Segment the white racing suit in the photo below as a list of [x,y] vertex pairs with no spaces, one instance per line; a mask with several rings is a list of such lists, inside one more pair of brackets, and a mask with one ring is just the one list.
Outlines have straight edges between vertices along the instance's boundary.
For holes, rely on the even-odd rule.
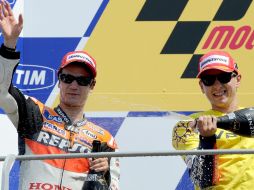
[[[24,96],[20,91],[11,84],[12,76],[19,61],[20,56],[19,52],[12,51],[2,45],[0,49],[0,105],[4,110],[14,125],[17,129],[19,137],[19,154],[24,155],[55,154],[80,153],[87,153],[91,152],[92,146],[92,141],[96,139],[101,141],[103,151],[117,151],[117,146],[114,139],[110,133],[102,128],[85,119],[74,125],[71,129],[66,127],[66,123],[63,117],[57,110],[47,107],[42,103],[34,98]],[[85,158],[77,158],[73,159],[36,160],[21,162],[20,170],[19,189],[24,190],[36,190],[40,189],[44,190],[80,190],[84,184],[89,168],[89,161]],[[110,187],[109,189],[115,190],[119,189],[119,179],[120,175],[119,162],[118,158],[110,158],[110,170],[105,174],[105,178]]]

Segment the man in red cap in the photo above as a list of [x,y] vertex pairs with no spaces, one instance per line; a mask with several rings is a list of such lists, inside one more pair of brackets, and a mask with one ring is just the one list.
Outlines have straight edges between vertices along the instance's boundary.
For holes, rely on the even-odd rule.
[[[219,51],[211,51],[200,58],[197,78],[199,79],[199,85],[203,94],[205,94],[211,105],[211,109],[203,112],[200,112],[190,115],[193,119],[197,119],[196,129],[190,128],[187,121],[179,121],[174,128],[172,141],[174,147],[179,150],[206,149],[229,149],[254,148],[254,139],[245,137],[239,136],[229,131],[217,128],[217,117],[241,109],[239,106],[237,96],[237,90],[240,85],[241,77],[236,63],[232,57],[227,52]],[[254,155],[210,155],[192,156],[194,155],[182,156],[188,168],[190,176],[197,189],[202,189],[206,188],[213,189],[252,189],[254,182]]]
[[[27,155],[52,154],[85,153],[91,152],[93,139],[101,141],[102,147],[102,151],[116,151],[117,147],[114,138],[109,132],[97,125],[87,120],[83,112],[89,93],[95,87],[97,73],[96,68],[96,62],[90,55],[83,51],[76,51],[67,53],[63,58],[58,73],[60,93],[60,103],[56,108],[52,109],[46,106],[35,98],[24,96],[21,91],[12,85],[12,76],[20,59],[20,52],[15,51],[16,43],[23,27],[23,19],[21,14],[17,22],[15,19],[9,3],[5,1],[1,1],[0,6],[0,27],[4,38],[4,42],[0,49],[0,107],[3,109],[17,129],[20,141],[19,146],[20,154]],[[100,158],[92,160],[84,158],[77,158],[73,159],[38,160],[28,161],[22,161],[20,167],[19,189],[25,190],[40,189],[51,189],[80,190],[86,180],[89,170],[103,173],[107,185],[107,189],[115,190],[119,189],[119,161],[115,158]]]

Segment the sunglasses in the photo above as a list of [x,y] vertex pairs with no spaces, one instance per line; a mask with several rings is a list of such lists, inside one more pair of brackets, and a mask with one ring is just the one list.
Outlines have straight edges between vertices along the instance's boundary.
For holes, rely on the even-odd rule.
[[231,79],[232,78],[237,76],[237,74],[233,72],[227,73],[228,72],[223,72],[223,73],[216,75],[207,75],[201,76],[201,80],[205,86],[211,86],[215,83],[216,79],[222,84],[224,84],[228,83]]
[[78,84],[78,85],[83,86],[89,86],[87,85],[91,84],[91,82],[93,79],[94,78],[81,76],[76,77],[72,75],[68,74],[61,73],[59,76],[59,80],[60,80],[65,83],[70,84],[75,80]]

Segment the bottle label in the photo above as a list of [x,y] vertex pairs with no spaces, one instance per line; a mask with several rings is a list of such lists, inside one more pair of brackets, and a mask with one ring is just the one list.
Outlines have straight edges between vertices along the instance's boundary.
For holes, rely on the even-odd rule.
[[98,181],[97,177],[99,176],[96,174],[90,174],[88,175],[87,176],[86,181]]

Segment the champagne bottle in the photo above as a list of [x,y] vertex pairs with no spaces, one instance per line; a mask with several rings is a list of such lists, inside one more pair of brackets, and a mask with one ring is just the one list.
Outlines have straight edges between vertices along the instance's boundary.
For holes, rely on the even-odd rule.
[[239,135],[249,137],[254,137],[254,109],[252,106],[251,108],[247,108],[239,110],[233,112],[220,117],[218,117],[217,123],[217,127],[223,129],[231,131]]
[[[86,180],[83,185],[82,190],[108,190],[109,188],[104,176],[104,173],[102,172],[97,172],[93,170],[90,170],[88,173]],[[101,152],[101,142],[98,140],[94,140],[92,144],[93,145],[92,152]]]

